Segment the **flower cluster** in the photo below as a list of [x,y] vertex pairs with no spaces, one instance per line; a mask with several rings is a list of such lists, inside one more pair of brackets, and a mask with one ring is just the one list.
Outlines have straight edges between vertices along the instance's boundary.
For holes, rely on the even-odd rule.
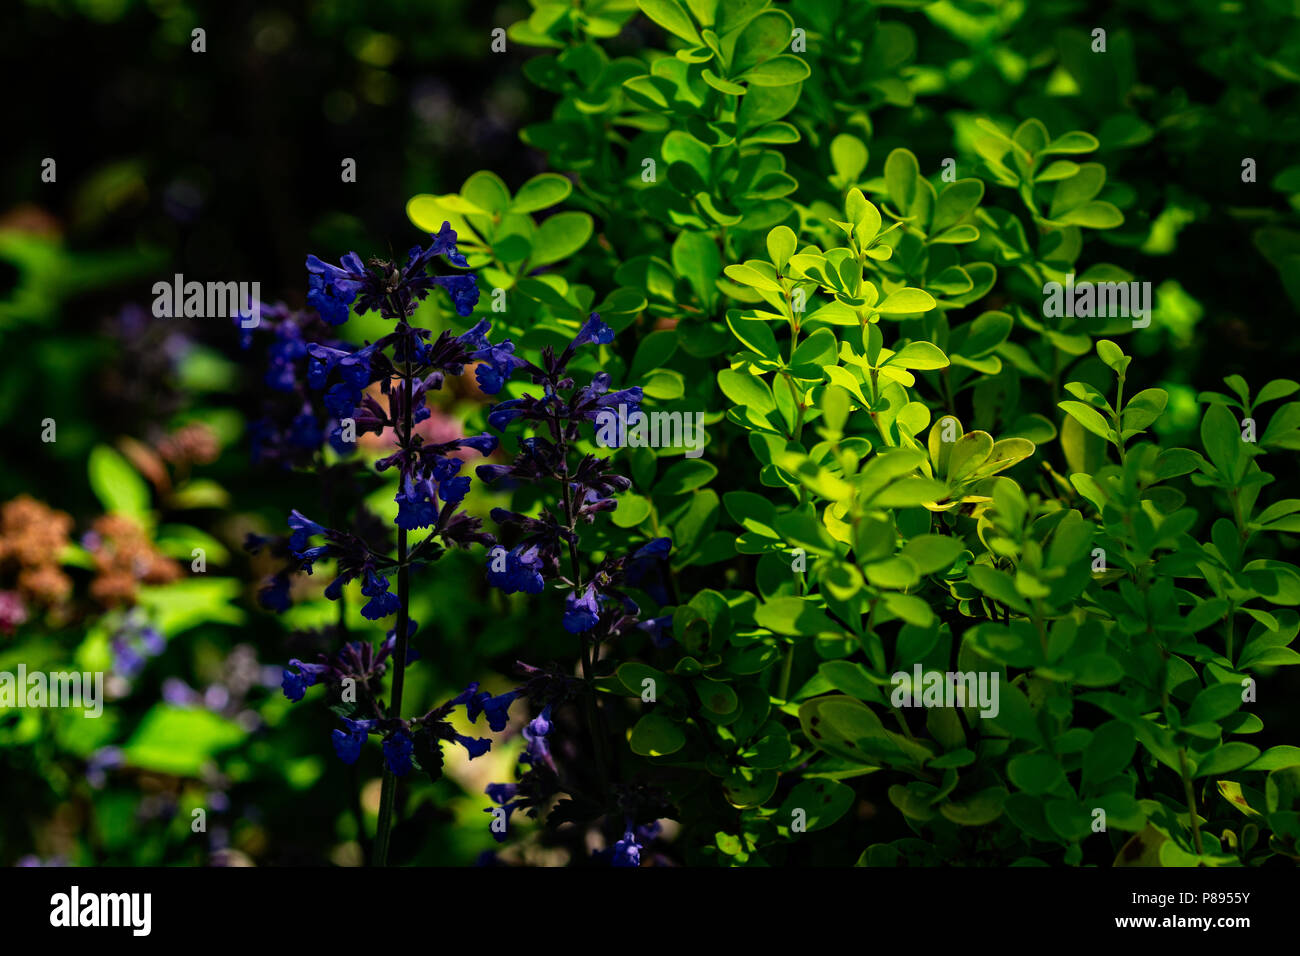
[[134,604],[138,585],[163,585],[178,580],[181,575],[180,565],[157,550],[144,528],[130,517],[118,514],[106,514],[97,519],[81,541],[91,554],[97,574],[91,585],[91,596],[107,607]]
[[[658,537],[627,554],[606,554],[584,573],[580,556],[580,529],[617,507],[616,495],[631,488],[631,480],[612,471],[609,459],[580,451],[577,446],[606,409],[620,406],[637,411],[643,396],[640,387],[612,390],[610,374],[599,371],[588,384],[579,385],[568,367],[585,345],[610,345],[615,332],[593,313],[562,352],[546,347],[538,364],[510,355],[511,365],[528,375],[541,392],[502,401],[489,412],[488,421],[494,429],[526,428],[513,463],[479,465],[477,475],[489,484],[545,484],[558,501],[535,517],[500,508],[492,511],[493,520],[513,533],[513,545],[491,547],[487,560],[487,581],[506,593],[541,594],[551,582],[568,591],[560,621],[565,630],[581,639],[583,681],[534,670],[524,692],[538,714],[523,731],[526,742],[517,783],[495,783],[486,788],[495,820],[507,821],[515,810],[534,816],[560,791],[571,788],[571,781],[563,782],[551,749],[554,708],[565,699],[583,698],[598,767],[606,744],[592,680],[602,645],[635,630],[647,633],[657,645],[663,645],[670,614],[641,620],[641,609],[627,589],[640,589],[661,607],[671,603],[667,562],[671,541]],[[622,819],[623,801],[600,768],[592,795],[575,802],[574,820]],[[621,866],[638,866],[643,842],[629,821],[607,855],[607,862]],[[506,827],[493,827],[494,837],[504,841]]]
[[584,635],[597,646],[637,627],[662,640],[662,619],[640,622],[638,606],[622,588],[639,587],[660,605],[669,604],[665,566],[671,543],[668,538],[657,538],[629,555],[605,557],[584,580],[576,561],[579,527],[618,507],[614,496],[630,487],[630,479],[612,472],[609,460],[589,453],[572,461],[585,424],[594,423],[604,408],[622,405],[635,410],[643,399],[640,387],[610,391],[610,375],[601,371],[585,386],[578,386],[567,368],[581,347],[590,344],[610,344],[614,331],[593,313],[562,352],[545,348],[540,366],[512,356],[514,363],[543,388],[541,396],[529,395],[499,403],[489,413],[489,424],[502,430],[514,423],[530,423],[535,433],[519,441],[519,452],[513,464],[478,466],[477,475],[487,482],[551,482],[560,489],[559,509],[534,517],[496,508],[491,515],[498,524],[515,529],[517,542],[509,549],[499,546],[489,551],[487,576],[490,584],[508,593],[540,594],[549,579],[569,588],[562,621],[567,632]]
[[[261,306],[259,330],[269,332],[271,339],[266,351],[265,392],[259,417],[248,423],[253,463],[268,462],[287,468],[305,467],[313,462],[327,443],[340,455],[347,456],[355,450],[355,446],[342,440],[341,416],[329,412],[321,398],[308,384],[309,347],[348,348],[338,341],[332,327],[310,312],[296,312],[281,304]],[[254,339],[253,329],[240,332],[246,349]]]
[[404,265],[372,260],[368,268],[354,251],[345,255],[338,266],[329,265],[313,255],[308,257],[309,287],[307,301],[330,325],[340,325],[347,321],[350,309],[354,304],[358,315],[377,310],[384,318],[405,319],[411,315],[416,301],[424,299],[432,288],[439,286],[447,290],[459,315],[468,317],[480,297],[474,274],[430,275],[427,270],[435,257],[442,256],[455,266],[466,268],[468,263],[456,248],[456,233],[445,223],[428,248],[412,247]]
[[[387,770],[399,778],[417,765],[436,777],[442,765],[441,742],[457,742],[474,758],[488,751],[490,740],[459,735],[447,719],[454,708],[464,706],[471,721],[484,714],[492,731],[504,731],[514,692],[494,698],[471,685],[463,694],[417,718],[401,718],[400,677],[415,655],[407,649],[418,625],[409,619],[404,582],[411,566],[431,559],[444,548],[495,544],[478,519],[461,510],[472,481],[461,473],[466,454],[492,455],[499,441],[491,434],[430,440],[415,429],[433,415],[428,397],[473,365],[479,390],[494,395],[522,362],[514,357],[512,343],[489,341],[490,323],[483,320],[459,335],[447,330],[436,335],[407,321],[432,288],[446,289],[458,314],[469,315],[479,295],[473,274],[430,275],[428,269],[439,256],[456,266],[467,266],[447,223],[428,247],[412,249],[403,265],[373,260],[367,266],[355,252],[345,255],[337,267],[308,256],[309,301],[330,329],[345,323],[352,309],[397,320],[393,331],[360,346],[333,340],[303,341],[284,331],[272,356],[282,361],[267,379],[297,389],[299,360],[305,365],[305,386],[333,423],[329,441],[355,444],[359,435],[386,437],[396,446],[372,463],[378,472],[394,471],[397,481],[395,526],[380,536],[357,520],[348,528],[332,528],[294,509],[287,520],[290,533],[283,547],[295,570],[311,574],[319,561],[333,561],[333,576],[323,593],[329,600],[339,600],[347,583],[359,580],[366,620],[398,617],[385,642],[376,649],[367,642],[351,641],[333,659],[322,655],[313,663],[295,657],[283,671],[282,692],[297,702],[316,684],[355,689],[354,706],[332,738],[337,755],[349,764],[358,760],[366,737],[380,735]],[[259,596],[266,605],[283,608],[288,602],[288,573],[275,574]],[[380,699],[383,678],[391,668],[395,670],[392,706],[386,710]],[[424,532],[423,540],[408,548],[408,534]],[[397,557],[391,556],[390,534],[398,537]]]
[[160,655],[166,650],[166,640],[163,634],[149,622],[139,608],[132,608],[124,617],[121,624],[114,633],[110,642],[112,652],[114,673],[129,680],[139,676],[149,659]]
[[0,628],[10,629],[25,620],[29,603],[50,606],[59,604],[70,596],[74,584],[61,567],[62,553],[68,543],[73,521],[66,513],[52,509],[28,495],[21,495],[0,507],[0,572],[14,579],[14,588],[0,604]]

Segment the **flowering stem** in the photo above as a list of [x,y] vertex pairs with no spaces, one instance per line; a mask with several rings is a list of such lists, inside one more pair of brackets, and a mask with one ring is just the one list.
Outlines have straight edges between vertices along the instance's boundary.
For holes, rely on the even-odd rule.
[[[409,637],[409,589],[408,530],[399,526],[397,534],[398,565],[397,576],[399,607],[397,614],[396,641],[393,656],[393,683],[389,717],[394,720],[400,719]],[[396,785],[396,778],[385,762],[373,861],[373,866],[382,867],[387,866],[387,855],[393,820]],[[412,385],[409,343],[404,355],[402,378],[403,427],[396,432],[402,449],[410,449],[413,443]]]
[[[587,635],[583,634],[581,638],[581,668],[587,692],[585,696],[585,713],[589,733],[593,740],[598,777],[602,794],[607,790],[608,784],[605,737],[601,731],[602,724],[596,700],[593,674],[595,650]],[[575,592],[581,591],[581,567],[576,544],[576,531],[570,492],[567,450],[566,446],[563,460],[565,471],[562,477],[562,494],[566,527],[569,531],[568,547]]]

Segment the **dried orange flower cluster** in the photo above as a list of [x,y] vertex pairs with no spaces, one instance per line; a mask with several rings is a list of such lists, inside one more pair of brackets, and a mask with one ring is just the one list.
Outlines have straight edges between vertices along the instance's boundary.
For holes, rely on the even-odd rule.
[[209,427],[201,423],[193,423],[184,426],[159,441],[156,446],[159,455],[165,460],[174,465],[196,465],[209,464],[217,459],[220,452],[220,447],[215,435]]
[[179,565],[156,550],[140,526],[131,519],[121,515],[109,514],[96,519],[85,542],[95,561],[96,576],[91,585],[91,595],[107,607],[133,603],[138,584],[166,584],[178,579],[181,573]]
[[60,560],[64,548],[68,543],[74,520],[67,514],[53,509],[27,495],[22,495],[0,506],[0,569],[15,576],[17,592],[27,601],[47,606],[57,605],[67,599],[72,589],[72,580],[62,571]]

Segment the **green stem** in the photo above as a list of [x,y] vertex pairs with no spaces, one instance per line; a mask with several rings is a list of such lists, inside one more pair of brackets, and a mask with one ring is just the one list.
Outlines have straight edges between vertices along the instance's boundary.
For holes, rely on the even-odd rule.
[[1193,833],[1194,846],[1198,856],[1204,853],[1203,844],[1197,814],[1193,786],[1188,766],[1185,748],[1181,748],[1179,752],[1180,772],[1184,787],[1185,796],[1189,812],[1190,822]]
[[[398,558],[398,591],[399,605],[396,628],[396,644],[393,655],[393,682],[389,713],[389,719],[396,720],[400,718],[409,640],[409,590],[408,531],[399,527],[397,536]],[[397,780],[385,762],[381,791],[380,808],[373,854],[373,866],[386,867],[392,827]],[[407,351],[402,374],[403,431],[397,436],[402,447],[409,447],[413,441],[412,388],[409,348]]]
[[792,640],[787,648],[784,659],[783,667],[778,696],[783,701],[788,701],[789,687],[791,680],[793,669],[795,645]]

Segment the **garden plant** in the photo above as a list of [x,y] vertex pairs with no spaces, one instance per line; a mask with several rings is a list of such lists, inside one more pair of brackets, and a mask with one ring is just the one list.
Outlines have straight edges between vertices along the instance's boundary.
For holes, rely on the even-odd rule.
[[[17,465],[0,512],[0,671],[105,674],[102,718],[0,696],[0,769],[25,815],[0,822],[0,862],[572,866],[1294,866],[1300,859],[1300,720],[1296,719],[1300,412],[1292,330],[1300,304],[1300,19],[1289,1],[1125,0],[1105,5],[942,0],[533,0],[499,10],[472,35],[482,73],[511,74],[532,108],[516,135],[535,163],[368,183],[383,215],[319,228],[283,253],[295,271],[231,313],[158,317],[147,290],[172,275],[165,250],[84,254],[28,230],[0,231],[0,253],[20,278],[0,307],[0,332],[44,355],[77,292],[129,276],[104,344],[70,346],[42,379],[6,356],[7,447],[76,472],[65,501]],[[90,427],[67,393],[104,365],[123,370],[117,426]],[[358,59],[383,72],[373,36]]]

